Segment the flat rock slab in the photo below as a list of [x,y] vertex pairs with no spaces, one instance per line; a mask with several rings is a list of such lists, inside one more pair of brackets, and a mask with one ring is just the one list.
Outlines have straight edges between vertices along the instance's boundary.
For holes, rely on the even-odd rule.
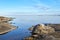
[[60,24],[45,24],[51,27],[55,28],[56,31],[60,31]]
[[56,31],[56,32],[50,35],[54,36],[56,38],[60,38],[60,31]]
[[0,34],[3,34],[15,29],[16,29],[16,27],[10,24],[6,23],[0,23]]
[[8,22],[13,20],[13,18],[6,17],[0,16],[0,22]]

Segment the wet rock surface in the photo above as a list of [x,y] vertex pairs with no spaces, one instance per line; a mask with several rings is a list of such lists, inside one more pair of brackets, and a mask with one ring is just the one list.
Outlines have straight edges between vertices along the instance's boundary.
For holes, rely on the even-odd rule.
[[0,34],[4,34],[12,30],[16,29],[16,26],[10,24],[9,21],[12,21],[12,18],[11,18],[0,16]]
[[[42,24],[38,24],[34,26],[33,26],[30,28],[29,29],[31,32],[31,36],[24,38],[24,40],[60,40],[60,31],[58,31],[57,26],[59,26],[60,27],[59,25],[53,24],[46,24],[48,25]],[[57,30],[57,31],[56,32],[56,30]]]

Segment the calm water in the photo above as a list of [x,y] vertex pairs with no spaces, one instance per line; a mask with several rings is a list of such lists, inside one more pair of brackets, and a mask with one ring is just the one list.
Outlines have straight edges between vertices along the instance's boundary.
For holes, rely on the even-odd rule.
[[50,23],[59,24],[60,22],[60,16],[27,16],[23,15],[25,16],[22,15],[18,16],[10,16],[8,17],[13,17],[17,19],[13,19],[15,20],[12,22],[16,24],[12,24],[19,27],[17,29],[10,32],[6,34],[2,35],[0,35],[0,40],[23,40],[21,39],[30,35],[30,33],[28,32],[31,32],[27,29],[33,25],[35,25],[41,23]]

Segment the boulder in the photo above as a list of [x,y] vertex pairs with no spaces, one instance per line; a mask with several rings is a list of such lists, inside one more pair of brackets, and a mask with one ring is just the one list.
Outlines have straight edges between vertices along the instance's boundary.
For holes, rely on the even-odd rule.
[[32,34],[37,34],[41,35],[54,33],[55,31],[55,29],[49,26],[45,26],[44,24],[39,24],[35,26],[30,28],[32,32]]

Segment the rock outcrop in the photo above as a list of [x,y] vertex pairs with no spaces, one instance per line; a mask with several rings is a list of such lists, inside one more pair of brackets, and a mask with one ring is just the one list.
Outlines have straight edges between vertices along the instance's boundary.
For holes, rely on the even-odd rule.
[[4,34],[12,30],[17,29],[15,28],[17,27],[12,25],[8,22],[14,19],[12,18],[11,18],[0,16],[0,34]]
[[34,25],[33,29],[29,28],[31,29],[33,34],[36,33],[41,35],[46,34],[50,34],[56,31],[55,30],[55,29],[51,27],[47,26],[46,26],[43,24],[39,24],[35,26]]
[[51,40],[55,40],[55,37],[51,35],[49,35],[55,33],[55,29],[53,27],[47,26],[43,24],[39,24],[34,26],[33,26],[30,28],[28,29],[30,30],[32,35],[29,37],[25,38],[25,40],[31,40],[29,39],[33,40],[31,39],[38,40],[46,40],[50,39]]

